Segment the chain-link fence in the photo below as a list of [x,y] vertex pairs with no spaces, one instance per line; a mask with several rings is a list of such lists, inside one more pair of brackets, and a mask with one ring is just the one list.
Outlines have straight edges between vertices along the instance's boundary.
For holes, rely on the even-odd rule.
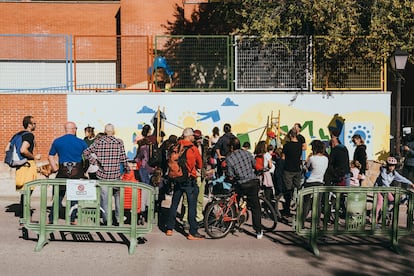
[[258,37],[238,37],[224,36],[155,36],[154,41],[148,36],[115,36],[79,35],[72,37],[68,35],[4,35],[0,36],[0,90],[13,91],[37,90],[42,91],[101,91],[134,90],[159,91],[314,91],[322,90],[331,91],[347,90],[370,91],[386,91],[385,65],[371,63],[363,58],[363,54],[357,49],[353,55],[333,60],[324,60],[323,53],[329,42],[326,38],[296,37],[283,37],[264,42]]
[[[359,52],[362,49],[356,48],[347,50],[352,51],[352,55],[344,55],[338,58],[330,60],[323,59],[323,53],[326,52],[330,42],[327,37],[314,37],[314,47],[313,45],[314,55],[313,90],[329,90],[333,91],[338,90],[372,90],[381,91],[385,89],[385,84],[384,75],[385,73],[383,65],[373,63],[363,58],[363,53]],[[370,42],[365,38],[359,38],[366,40],[366,44]]]
[[74,81],[76,90],[94,90],[98,91],[107,90],[149,90],[149,76],[147,72],[149,65],[149,40],[148,36],[94,36],[78,35],[74,37],[74,68],[75,76]]
[[166,61],[172,71],[172,91],[227,91],[231,90],[230,72],[231,64],[231,48],[229,36],[156,36],[154,45],[155,51],[155,57],[165,57]]
[[257,37],[236,37],[235,52],[236,90],[309,90],[309,68],[310,64],[309,51],[309,38],[305,37],[290,37],[276,38],[271,41],[263,42]]

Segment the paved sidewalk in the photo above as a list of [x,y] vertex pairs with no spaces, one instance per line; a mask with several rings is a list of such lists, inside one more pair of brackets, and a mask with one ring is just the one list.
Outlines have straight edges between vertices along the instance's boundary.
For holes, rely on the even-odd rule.
[[18,218],[14,216],[17,200],[9,197],[0,197],[0,261],[1,275],[162,275],[332,275],[412,275],[414,255],[414,235],[400,239],[402,255],[398,255],[387,249],[387,242],[371,238],[361,239],[351,237],[332,240],[326,240],[319,243],[320,257],[315,257],[308,248],[305,242],[291,231],[289,226],[279,223],[276,232],[266,234],[262,240],[256,240],[249,225],[245,227],[247,233],[238,233],[219,240],[188,241],[184,236],[175,231],[173,237],[168,237],[156,227],[146,237],[148,241],[137,246],[135,255],[128,255],[128,249],[116,234],[112,235],[102,234],[103,239],[96,239],[92,241],[59,241],[66,236],[55,233],[56,241],[49,242],[40,252],[34,252],[37,237],[30,232],[30,240],[23,240],[18,225]]

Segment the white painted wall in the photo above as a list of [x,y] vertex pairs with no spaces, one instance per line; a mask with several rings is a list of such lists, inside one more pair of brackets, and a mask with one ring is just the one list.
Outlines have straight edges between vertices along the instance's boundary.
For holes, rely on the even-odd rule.
[[[275,115],[280,111],[280,117],[281,125],[290,128],[297,122],[307,126],[302,132],[308,142],[315,139],[327,140],[328,125],[334,114],[338,114],[345,118],[344,141],[349,150],[351,158],[354,150],[350,137],[356,132],[366,136],[369,159],[376,160],[380,151],[389,152],[390,126],[390,93],[340,93],[327,97],[321,94],[309,93],[298,94],[292,93],[142,93],[130,94],[120,93],[82,94],[68,94],[68,119],[77,122],[80,131],[88,124],[95,127],[96,132],[102,131],[106,123],[113,123],[117,130],[117,136],[123,139],[129,156],[135,155],[134,135],[141,132],[142,126],[146,123],[151,123],[151,119],[158,107],[165,112],[167,119],[164,126],[166,135],[174,134],[181,135],[183,127],[191,127],[201,130],[204,135],[211,135],[211,131],[214,126],[218,126],[221,130],[224,123],[231,123],[234,134],[248,133],[252,146],[260,139],[272,110]],[[77,135],[83,137],[83,130]]]

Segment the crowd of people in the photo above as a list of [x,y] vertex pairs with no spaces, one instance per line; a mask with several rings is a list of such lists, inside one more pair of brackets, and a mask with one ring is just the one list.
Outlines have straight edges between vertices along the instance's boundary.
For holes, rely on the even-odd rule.
[[[311,141],[311,153],[306,157],[307,141],[300,133],[302,126],[296,122],[284,137],[277,137],[273,131],[268,132],[266,141],[258,141],[253,152],[250,152],[250,143],[246,142],[241,145],[240,141],[232,132],[231,125],[227,123],[223,125],[223,136],[218,127],[213,127],[211,136],[203,135],[201,131],[185,127],[181,136],[171,135],[164,141],[157,136],[150,125],[144,125],[140,134],[136,136],[137,152],[134,160],[128,160],[122,140],[115,137],[115,128],[113,124],[105,124],[104,131],[95,135],[94,128],[88,125],[85,129],[85,139],[77,138],[77,124],[69,121],[64,124],[64,135],[55,139],[51,145],[48,158],[52,170],[58,178],[78,179],[83,178],[103,180],[120,180],[133,169],[136,181],[159,187],[161,192],[159,201],[163,200],[163,195],[172,191],[172,201],[167,221],[164,226],[166,236],[172,236],[176,227],[177,208],[181,199],[185,208],[182,227],[187,233],[187,240],[197,240],[205,238],[198,230],[203,224],[203,203],[206,182],[219,179],[232,184],[240,196],[246,196],[252,215],[253,228],[258,239],[262,238],[260,206],[258,196],[259,189],[263,189],[265,197],[271,202],[275,202],[276,209],[282,218],[289,219],[294,208],[293,194],[295,189],[320,185],[349,186],[362,186],[368,168],[366,148],[363,137],[357,133],[351,138],[356,148],[351,159],[347,149],[341,142],[337,130],[330,131],[331,137],[328,143],[320,140]],[[26,116],[23,120],[24,132],[21,153],[28,159],[28,163],[16,169],[16,189],[21,191],[26,183],[35,179],[37,174],[35,160],[40,160],[41,156],[32,154],[35,145],[33,132],[37,126],[33,116]],[[376,186],[390,186],[394,180],[414,188],[412,180],[401,175],[394,169],[398,161],[393,157],[389,157],[379,173]],[[102,187],[100,201],[103,210],[102,223],[108,223],[106,214],[111,211],[108,205],[108,187]],[[119,189],[114,189],[115,215],[113,225],[119,225],[120,193]],[[180,177],[172,176],[172,163],[180,164],[180,160],[185,160]],[[407,170],[411,173],[410,166],[414,167],[409,155],[413,150],[408,144],[405,149],[407,153]],[[65,195],[65,185],[59,188],[59,209],[63,208],[62,201]],[[309,213],[311,200],[308,196],[304,201],[304,217]],[[77,225],[76,212],[72,212],[70,220],[70,224]],[[257,157],[263,158],[263,167],[257,171]],[[49,223],[55,223],[54,213],[53,206],[49,215]],[[145,210],[147,201],[143,192],[141,210]],[[376,211],[377,217],[382,205],[382,193]],[[178,160],[171,160],[174,149]],[[391,193],[388,199],[393,200]],[[279,211],[279,200],[282,206]]]

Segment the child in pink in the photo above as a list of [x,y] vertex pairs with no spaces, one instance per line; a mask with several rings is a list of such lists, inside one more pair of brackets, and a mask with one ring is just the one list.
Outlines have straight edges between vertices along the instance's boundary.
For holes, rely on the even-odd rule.
[[350,169],[351,173],[350,184],[351,187],[359,187],[360,185],[360,181],[361,177],[360,172],[361,164],[356,160],[352,160],[350,163]]

